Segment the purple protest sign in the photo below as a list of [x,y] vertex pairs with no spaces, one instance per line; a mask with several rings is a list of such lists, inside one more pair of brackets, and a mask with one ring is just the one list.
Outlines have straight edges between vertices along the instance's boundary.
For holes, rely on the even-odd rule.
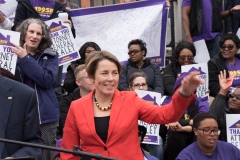
[[166,31],[168,11],[168,7],[165,6],[165,0],[151,0],[147,1],[141,1],[130,3],[126,3],[108,6],[95,7],[73,10],[70,11],[76,31],[76,42],[79,49],[85,42],[90,41],[96,42],[101,48],[108,51],[116,56],[123,65],[129,57],[127,53],[128,51],[127,43],[134,39],[141,39],[146,42],[147,46],[147,58],[151,60],[151,62],[159,64],[161,67],[165,66],[165,57],[166,35]]

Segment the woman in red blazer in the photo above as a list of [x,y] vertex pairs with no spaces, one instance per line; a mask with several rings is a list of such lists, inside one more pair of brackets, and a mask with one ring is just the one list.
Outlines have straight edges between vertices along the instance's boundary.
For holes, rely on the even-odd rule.
[[[195,99],[193,92],[202,81],[196,76],[196,73],[192,73],[183,79],[182,86],[173,96],[171,104],[161,107],[153,105],[139,98],[134,91],[125,91],[121,92],[117,90],[119,78],[119,74],[121,74],[121,65],[115,56],[105,51],[98,51],[97,54],[92,53],[86,61],[86,70],[90,79],[95,83],[95,90],[88,95],[78,100],[73,101],[69,110],[64,129],[62,148],[68,149],[72,150],[75,144],[81,147],[82,151],[117,158],[123,160],[144,160],[139,144],[138,137],[138,119],[153,124],[167,124],[178,120],[186,109]],[[77,160],[80,158],[66,153],[61,153],[61,160]],[[137,52],[135,56],[139,56]]]

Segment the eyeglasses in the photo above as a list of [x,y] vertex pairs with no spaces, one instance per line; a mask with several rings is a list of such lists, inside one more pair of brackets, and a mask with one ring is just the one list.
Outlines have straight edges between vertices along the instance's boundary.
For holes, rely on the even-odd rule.
[[88,76],[84,76],[78,79],[81,80],[83,78],[89,79],[89,77]]
[[132,85],[133,87],[138,89],[142,87],[143,88],[147,86],[147,84],[145,83],[141,83],[143,84],[136,84]]
[[128,54],[129,55],[133,54],[131,53],[136,54],[138,53],[142,50],[131,50],[133,51],[129,51]]
[[220,130],[217,128],[212,130],[208,128],[198,128],[198,130],[202,130],[204,135],[208,136],[209,134],[210,136],[213,131],[213,134],[217,136],[218,135],[220,134]]
[[227,45],[223,45],[220,47],[223,51],[224,50],[227,48],[228,50],[232,50],[235,46],[234,45],[230,45],[226,46]]
[[237,100],[240,100],[240,95],[230,94],[227,96],[230,98],[235,98],[235,96]]
[[183,61],[187,59],[189,61],[191,61],[195,58],[192,56],[179,56],[179,59]]

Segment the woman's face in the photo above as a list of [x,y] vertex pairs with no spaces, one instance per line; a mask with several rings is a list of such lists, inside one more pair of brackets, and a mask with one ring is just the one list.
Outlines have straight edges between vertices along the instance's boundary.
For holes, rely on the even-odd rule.
[[216,146],[216,145],[218,138],[218,125],[215,119],[210,118],[206,118],[200,122],[200,124],[198,128],[194,128],[194,132],[197,137],[198,145],[199,143],[200,148],[209,149],[211,149]]
[[235,55],[237,52],[239,48],[237,48],[235,43],[231,40],[227,40],[222,44],[221,49],[221,53],[223,57],[223,58],[227,59],[231,59],[231,58],[235,57]]
[[192,51],[188,49],[185,48],[181,50],[179,56],[178,60],[180,65],[183,66],[181,65],[186,65],[193,64],[194,58]]
[[240,113],[240,88],[237,88],[237,90],[236,88],[232,94],[230,93],[232,95],[229,95],[229,102],[228,100],[230,110],[234,113]]
[[117,89],[119,80],[119,76],[118,69],[115,63],[112,62],[108,60],[103,60],[99,62],[97,68],[95,72],[95,76],[93,80],[95,84],[96,92],[97,92],[104,95],[113,95],[115,90]]
[[145,90],[146,91],[148,89],[146,79],[143,77],[138,77],[134,79],[133,82],[133,86],[130,87],[131,92],[132,91],[139,90]]
[[93,51],[95,51],[95,48],[91,47],[87,47],[85,51],[85,60],[87,58],[89,54]]
[[35,23],[31,23],[28,27],[25,38],[25,42],[27,45],[27,50],[30,51],[36,51],[42,39],[42,28],[39,24]]
[[141,51],[140,46],[138,44],[134,44],[130,46],[129,49],[129,54],[128,52],[130,60],[135,63],[139,63],[139,62],[143,61],[143,58],[145,54],[145,51]]

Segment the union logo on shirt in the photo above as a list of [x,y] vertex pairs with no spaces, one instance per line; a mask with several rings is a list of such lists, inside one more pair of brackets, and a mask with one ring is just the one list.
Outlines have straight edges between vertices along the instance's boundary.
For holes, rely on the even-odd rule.
[[51,17],[49,16],[53,13],[53,9],[51,8],[37,6],[35,7],[34,7],[37,12],[38,12],[40,16],[45,17]]

